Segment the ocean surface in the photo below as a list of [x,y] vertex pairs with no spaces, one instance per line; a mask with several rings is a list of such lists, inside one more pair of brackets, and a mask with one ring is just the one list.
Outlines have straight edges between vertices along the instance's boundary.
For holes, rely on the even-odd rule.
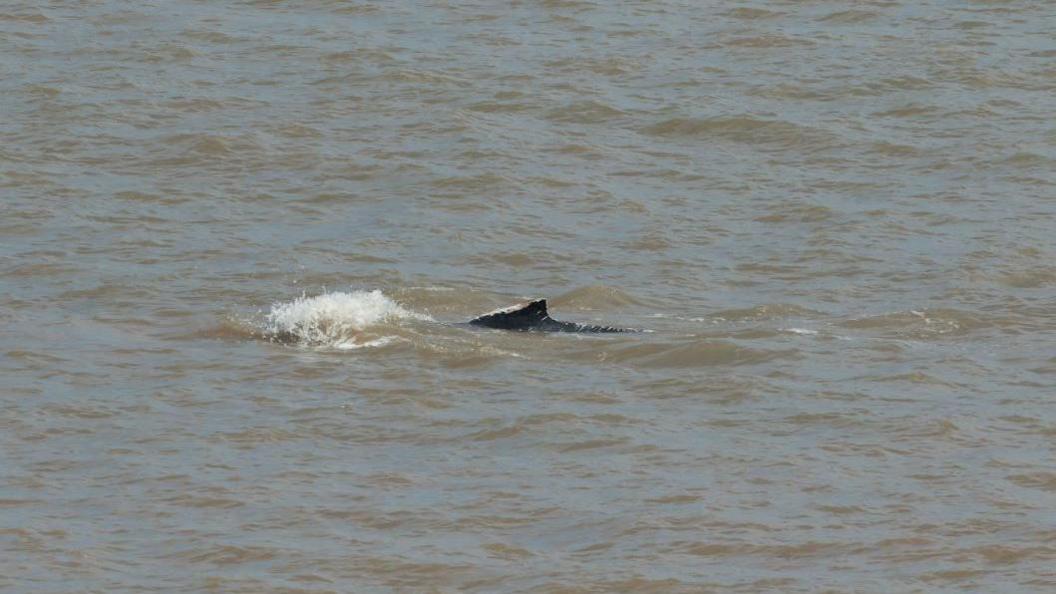
[[[5,0],[0,5],[0,593],[755,593],[1054,592],[1056,584],[1056,6],[1048,0],[432,1]],[[547,297],[556,319],[644,329],[628,335],[509,333],[461,325],[475,315],[533,297]]]

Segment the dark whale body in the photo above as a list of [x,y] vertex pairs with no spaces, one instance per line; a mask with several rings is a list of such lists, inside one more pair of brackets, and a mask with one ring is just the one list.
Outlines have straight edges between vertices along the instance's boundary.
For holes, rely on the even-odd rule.
[[527,303],[519,304],[498,310],[480,316],[469,321],[470,325],[514,331],[569,332],[580,333],[616,333],[633,332],[637,330],[605,326],[589,325],[554,320],[548,315],[546,299],[538,299]]

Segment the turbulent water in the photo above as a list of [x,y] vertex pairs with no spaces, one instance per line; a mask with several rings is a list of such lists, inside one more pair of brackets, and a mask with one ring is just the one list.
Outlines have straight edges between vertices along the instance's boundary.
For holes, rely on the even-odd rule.
[[[565,0],[393,2],[191,0],[46,2],[6,0],[0,4],[0,587],[3,593],[743,592],[1049,592],[1056,586],[1056,9],[1048,0],[627,1]],[[548,297],[555,319],[649,330],[608,336],[507,333],[460,324],[478,314],[532,297]]]

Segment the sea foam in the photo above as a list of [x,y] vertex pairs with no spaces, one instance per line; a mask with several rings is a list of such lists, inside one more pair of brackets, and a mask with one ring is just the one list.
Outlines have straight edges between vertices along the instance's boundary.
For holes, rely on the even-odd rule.
[[431,319],[427,316],[408,310],[379,291],[330,292],[315,296],[302,295],[292,301],[275,303],[265,317],[265,332],[283,342],[299,342],[313,345],[351,348],[384,344],[389,341],[378,341],[376,332],[373,336],[361,336],[365,330],[377,325],[401,319]]

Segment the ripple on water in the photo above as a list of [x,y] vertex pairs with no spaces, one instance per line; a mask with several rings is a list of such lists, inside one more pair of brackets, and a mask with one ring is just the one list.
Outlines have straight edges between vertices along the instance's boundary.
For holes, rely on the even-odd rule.
[[708,315],[706,319],[717,321],[731,321],[735,322],[769,320],[779,320],[791,318],[810,318],[820,316],[819,312],[794,304],[774,303],[776,304],[763,304],[748,308],[727,309],[714,312]]
[[868,22],[877,18],[881,15],[875,11],[865,10],[844,10],[831,13],[819,19],[822,22],[844,24],[855,24]]
[[782,120],[770,120],[744,116],[718,116],[710,118],[698,118],[682,117],[665,120],[642,128],[642,132],[650,136],[673,139],[700,140],[722,140],[750,145],[769,150],[784,150],[795,148],[802,150],[820,150],[833,148],[839,144],[838,136],[821,128],[802,125]]
[[733,366],[758,364],[785,357],[795,356],[795,350],[778,351],[745,347],[727,342],[703,339],[684,343],[657,343],[635,344],[624,346],[603,347],[572,355],[573,360],[593,360],[606,363],[612,363],[645,369],[678,368],[691,368],[717,366]]
[[548,301],[551,307],[557,307],[584,310],[609,310],[644,305],[642,301],[637,299],[628,292],[615,287],[600,285],[594,285],[575,289],[552,298]]
[[918,339],[924,340],[947,336],[959,337],[993,326],[994,321],[975,313],[947,308],[916,310],[889,313],[846,320],[839,323],[841,327],[875,333],[891,338]]
[[571,124],[597,124],[610,123],[621,118],[625,115],[622,111],[599,101],[584,101],[582,102],[575,102],[550,112],[546,115],[546,119],[553,122]]

